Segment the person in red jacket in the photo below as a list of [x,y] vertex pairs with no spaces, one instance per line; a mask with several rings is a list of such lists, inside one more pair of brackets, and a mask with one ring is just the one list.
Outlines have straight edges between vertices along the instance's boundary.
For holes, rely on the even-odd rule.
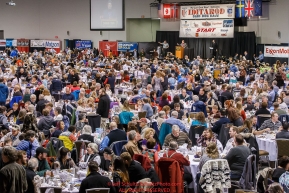
[[180,167],[181,170],[183,174],[183,178],[186,183],[189,184],[191,183],[193,179],[192,180],[192,175],[189,171],[185,170],[184,171],[184,166],[189,166],[190,164],[189,158],[188,155],[185,157],[180,153],[176,152],[177,148],[178,150],[178,145],[176,141],[171,141],[169,144],[169,150],[163,154],[163,157],[166,157],[174,159],[179,163]]

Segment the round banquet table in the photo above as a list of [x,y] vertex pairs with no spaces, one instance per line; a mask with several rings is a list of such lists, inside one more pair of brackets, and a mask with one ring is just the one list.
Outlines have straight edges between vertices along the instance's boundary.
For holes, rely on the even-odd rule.
[[[197,193],[197,189],[196,176],[197,175],[199,162],[193,161],[194,157],[194,155],[189,155],[190,166],[189,170],[190,168],[191,174],[192,172],[193,181],[190,185],[189,183],[189,188],[194,188],[194,192]],[[188,169],[187,167],[184,168],[185,170]]]
[[269,161],[276,161],[277,159],[277,148],[276,141],[273,139],[268,139],[264,138],[256,137],[256,140],[259,146],[259,150],[264,150],[268,152],[269,152]]

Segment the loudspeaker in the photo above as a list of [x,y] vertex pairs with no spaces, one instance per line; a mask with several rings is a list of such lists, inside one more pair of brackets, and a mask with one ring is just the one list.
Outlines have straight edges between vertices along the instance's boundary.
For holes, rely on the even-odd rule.
[[67,31],[67,35],[71,34],[69,33],[71,32]]

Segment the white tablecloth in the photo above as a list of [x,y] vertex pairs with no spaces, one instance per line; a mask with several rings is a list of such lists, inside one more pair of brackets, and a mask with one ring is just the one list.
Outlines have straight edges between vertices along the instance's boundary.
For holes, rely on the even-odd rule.
[[256,137],[257,142],[259,146],[259,150],[264,150],[268,152],[269,152],[269,160],[272,161],[276,161],[277,159],[277,148],[276,141],[271,139],[261,138]]
[[194,155],[189,155],[190,165],[190,169],[192,174],[193,180],[193,181],[189,186],[189,188],[193,187],[194,188],[194,192],[197,193],[197,189],[196,176],[197,175],[199,162],[197,162],[193,161],[194,157]]

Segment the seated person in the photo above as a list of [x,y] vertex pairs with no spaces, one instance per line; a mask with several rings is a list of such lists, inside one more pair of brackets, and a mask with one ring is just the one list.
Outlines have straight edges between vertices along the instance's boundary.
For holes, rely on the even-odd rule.
[[63,147],[59,150],[59,152],[60,156],[58,158],[56,162],[54,162],[55,169],[58,168],[61,170],[66,169],[74,168],[76,166],[74,162],[71,158],[70,156],[70,152],[67,148]]
[[180,122],[182,121],[178,119],[178,113],[177,111],[174,111],[171,113],[171,117],[166,120],[165,123],[168,123],[172,125],[178,125],[181,130],[186,133],[187,133],[186,128],[186,127],[183,122]]
[[164,152],[163,157],[167,157],[173,159],[174,159],[179,163],[180,169],[181,170],[183,175],[184,175],[184,181],[185,181],[189,184],[191,183],[193,179],[192,178],[192,174],[188,172],[186,171],[188,170],[184,170],[184,166],[189,166],[190,164],[189,158],[188,156],[184,157],[181,153],[177,153],[176,150],[178,149],[178,145],[176,141],[171,141],[169,144],[169,149],[165,154]]
[[256,116],[260,114],[270,114],[270,112],[267,108],[267,106],[268,106],[266,102],[262,102],[261,107],[257,110],[255,114]]
[[[135,183],[142,179],[147,178],[147,175],[143,167],[137,162],[133,160],[131,156],[128,152],[125,152],[120,155],[120,156],[123,160],[128,170],[129,177],[130,181],[131,184]],[[134,188],[134,186],[131,186],[131,188]]]
[[244,111],[251,111],[255,109],[255,105],[253,101],[252,102],[252,97],[250,94],[247,98],[247,100],[244,105]]
[[240,179],[243,172],[243,169],[245,165],[245,163],[248,157],[251,153],[250,149],[247,146],[243,145],[244,139],[242,135],[238,134],[234,136],[234,142],[236,146],[232,148],[224,158],[225,159],[227,159],[231,172],[231,174],[230,175],[232,180],[238,180]]
[[184,115],[184,111],[182,109],[181,111],[180,103],[175,103],[174,106],[174,110],[170,111],[172,112],[173,111],[177,111],[178,113],[178,119],[182,120],[182,119]]
[[62,97],[62,100],[66,100],[73,101],[74,99],[73,93],[72,95],[69,87],[65,87],[65,93]]
[[281,138],[285,139],[289,139],[289,133],[288,129],[289,127],[289,123],[285,122],[284,122],[282,126],[282,130],[276,134],[276,139]]
[[209,118],[215,119],[219,119],[220,117],[220,112],[218,110],[218,106],[217,105],[213,105],[212,108],[212,110],[209,115]]
[[274,111],[275,112],[280,116],[281,115],[286,115],[287,113],[287,112],[281,109],[280,108],[279,103],[277,102],[275,102],[273,103]]
[[11,132],[9,132],[1,138],[0,143],[3,143],[6,139],[10,138],[12,141],[12,146],[15,147],[20,143],[20,141],[19,136],[21,135],[20,128],[18,125],[12,125],[11,128]]
[[[146,130],[144,134],[144,137],[142,141],[142,149],[147,149],[147,141],[150,139],[154,139],[155,131],[154,129],[150,128],[146,129]],[[159,150],[159,144],[158,146],[157,142],[154,148],[155,150]]]
[[151,138],[147,140],[146,145],[146,150],[145,148],[142,152],[142,154],[147,156],[149,158],[152,165],[153,167],[154,165],[154,164],[157,160],[158,162],[158,153],[156,149],[155,150],[156,140],[153,138]]
[[221,153],[223,152],[223,148],[221,143],[220,142],[217,138],[215,132],[214,134],[210,128],[205,128],[205,130],[204,130],[202,135],[197,139],[197,144],[201,145],[202,147],[206,147],[209,142],[213,142],[216,143],[219,151]]
[[110,188],[109,192],[112,193],[116,193],[114,186],[113,186],[111,181],[108,177],[102,176],[99,172],[98,174],[99,166],[95,161],[91,161],[88,165],[88,169],[89,173],[87,177],[82,181],[80,186],[79,193],[86,193],[87,188],[88,189],[97,188]]
[[212,142],[209,142],[207,145],[206,150],[202,157],[201,156],[200,162],[198,167],[199,171],[201,171],[204,164],[208,161],[213,159],[217,159],[221,158],[219,153],[218,150],[216,143]]
[[90,143],[95,143],[97,142],[97,138],[96,138],[90,134],[92,134],[92,131],[91,126],[87,125],[86,125],[82,128],[82,132],[80,133],[82,133],[78,138],[78,140],[84,140],[92,142]]
[[203,112],[198,112],[196,115],[196,119],[192,121],[192,126],[198,125],[199,126],[205,126],[203,127],[207,128],[207,123],[205,119],[205,116]]
[[77,81],[75,81],[74,80],[73,85],[70,89],[72,93],[73,92],[77,90],[80,90],[80,88],[77,84]]
[[270,131],[278,131],[278,130],[282,125],[280,121],[278,119],[278,114],[274,112],[271,115],[271,119],[269,119],[265,121],[264,122],[258,130],[256,130],[252,133],[255,135],[259,135],[265,132]]
[[73,149],[74,143],[77,139],[75,136],[76,131],[76,127],[74,126],[69,126],[68,130],[60,134],[59,139],[63,141],[64,147],[65,147],[71,151]]
[[287,156],[282,156],[284,157],[280,158],[279,162],[279,166],[275,169],[272,176],[272,180],[275,182],[279,182],[279,179],[282,174],[289,170],[289,157]]
[[50,175],[51,175],[50,167],[47,160],[46,160],[48,152],[48,150],[46,150],[46,149],[42,147],[38,147],[36,150],[36,157],[38,161],[38,166],[36,174],[42,177],[45,175],[43,174]]
[[93,161],[97,162],[99,166],[100,164],[101,166],[101,159],[99,155],[98,146],[97,144],[93,143],[89,143],[87,146],[86,151],[88,152],[83,156],[82,157],[80,161],[80,166],[81,164],[81,163],[85,163],[86,166],[88,162]]
[[179,95],[180,100],[182,100],[186,102],[192,100],[192,97],[188,94],[187,93],[186,89],[182,89],[182,94]]
[[180,132],[180,128],[176,125],[173,125],[172,128],[172,133],[168,134],[165,138],[164,142],[163,147],[168,147],[170,142],[172,141],[176,141],[178,145],[178,146],[182,146],[185,142],[186,143],[188,144],[187,148],[191,148],[192,147],[192,143],[187,134],[181,131]]
[[125,147],[127,151],[131,156],[132,158],[134,154],[141,154],[141,151],[138,146],[138,143],[137,143],[139,140],[137,136],[137,132],[134,130],[132,130],[128,132],[128,141],[129,139],[128,143],[125,146]]
[[[222,151],[222,155],[224,155],[228,154],[228,153],[232,148],[236,146],[234,140],[235,136],[239,133],[238,127],[232,126],[229,131],[230,138],[227,142],[223,152]],[[246,144],[246,141],[244,140],[243,144]]]

